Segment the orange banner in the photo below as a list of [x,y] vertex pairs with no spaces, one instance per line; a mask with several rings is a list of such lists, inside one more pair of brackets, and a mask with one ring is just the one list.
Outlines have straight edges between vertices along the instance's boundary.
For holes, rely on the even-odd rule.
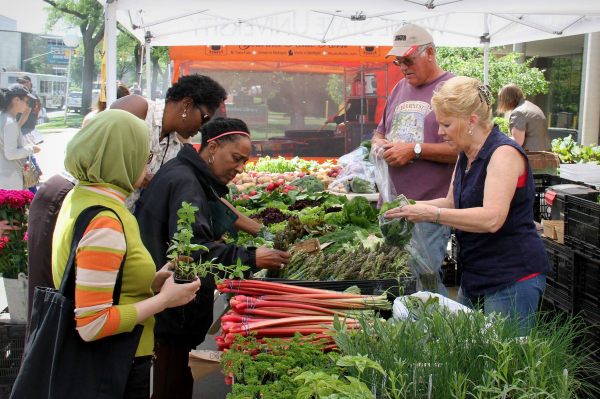
[[[206,61],[182,61],[181,64],[187,71],[204,70],[226,70],[257,71],[278,71],[291,72],[314,73],[339,74],[344,73],[344,63],[295,63],[285,62],[263,61],[252,62],[242,61],[224,61],[208,60]],[[359,66],[355,63],[347,63],[347,66]]]
[[259,45],[255,46],[248,45],[226,46],[212,45],[214,46],[170,46],[170,60],[219,61],[259,61],[292,62],[300,63],[305,62],[355,62],[359,63],[372,62],[391,62],[394,57],[384,58],[392,46],[330,46],[326,45],[308,46]]

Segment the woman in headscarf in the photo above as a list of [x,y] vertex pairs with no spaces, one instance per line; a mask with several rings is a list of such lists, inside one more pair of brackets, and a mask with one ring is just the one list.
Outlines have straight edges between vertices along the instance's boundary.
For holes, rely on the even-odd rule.
[[[150,154],[147,128],[143,121],[124,111],[113,110],[103,112],[97,116],[68,143],[66,154],[65,167],[79,182],[66,197],[59,213],[53,237],[52,254],[52,270],[55,287],[59,287],[70,250],[74,224],[80,213],[90,206],[102,205],[113,210],[100,212],[89,224],[78,246],[75,260],[76,272],[75,313],[76,327],[82,339],[86,341],[98,340],[111,335],[132,331],[137,324],[143,325],[144,329],[128,379],[124,398],[149,398],[150,384],[149,376],[154,339],[153,335],[154,319],[153,315],[167,308],[184,305],[193,299],[200,285],[198,280],[189,284],[176,286],[166,265],[157,273],[153,260],[141,241],[139,230],[136,220],[125,207],[125,199],[142,181],[146,173],[146,165]],[[119,305],[114,306],[112,302],[113,291],[123,256],[125,259]]]

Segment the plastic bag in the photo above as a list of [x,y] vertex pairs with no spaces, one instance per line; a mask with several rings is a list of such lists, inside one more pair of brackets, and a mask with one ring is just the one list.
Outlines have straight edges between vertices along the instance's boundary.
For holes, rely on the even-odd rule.
[[436,293],[419,291],[413,294],[396,298],[393,303],[393,316],[398,319],[405,320],[416,320],[410,309],[411,305],[410,298],[417,298],[424,303],[428,302],[432,298],[437,298],[440,307],[444,308],[450,312],[456,314],[460,312],[467,313],[472,313],[473,310],[453,300]]
[[417,290],[424,291],[437,292],[438,288],[441,283],[441,277],[438,270],[441,265],[436,265],[430,254],[429,247],[426,235],[423,229],[423,224],[417,222],[411,230],[411,238],[409,243],[405,248],[409,255],[408,265],[414,275],[418,277],[417,286]]
[[[335,192],[344,193],[348,193],[352,191],[362,193],[375,193],[375,167],[369,162],[355,160],[345,166],[343,170],[338,175],[334,181],[329,186],[329,190]],[[359,179],[353,186],[352,184],[354,179]]]
[[362,146],[360,146],[349,153],[342,156],[338,159],[338,165],[344,167],[348,165],[353,162],[363,162],[368,158],[369,152],[367,148]]
[[375,181],[383,203],[391,203],[398,196],[389,174],[388,164],[383,157],[383,154],[386,150],[382,147],[373,146],[369,158],[370,162],[374,165]]

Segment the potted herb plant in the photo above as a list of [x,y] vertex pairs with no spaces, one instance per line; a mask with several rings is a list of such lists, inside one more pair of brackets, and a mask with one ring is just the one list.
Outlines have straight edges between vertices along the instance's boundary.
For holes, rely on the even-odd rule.
[[244,278],[244,271],[248,271],[249,267],[242,265],[239,258],[236,265],[228,266],[213,262],[214,260],[198,263],[194,261],[192,254],[197,251],[203,251],[208,252],[208,248],[202,245],[192,243],[193,235],[192,225],[195,221],[195,213],[199,208],[194,206],[184,201],[181,208],[177,212],[178,217],[177,230],[168,249],[169,252],[167,256],[174,265],[174,280],[178,283],[182,284],[191,282],[198,276],[203,278],[210,274],[214,277],[216,283],[219,284],[223,279]]
[[27,319],[28,295],[27,260],[27,210],[33,198],[33,194],[26,190],[0,190],[0,220],[6,220],[10,226],[20,226],[21,230],[10,230],[8,234],[0,236],[0,272],[3,278],[12,323],[26,323]]

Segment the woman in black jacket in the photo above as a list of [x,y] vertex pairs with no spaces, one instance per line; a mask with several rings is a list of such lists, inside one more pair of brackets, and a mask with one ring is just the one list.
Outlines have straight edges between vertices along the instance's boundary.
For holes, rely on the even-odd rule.
[[[289,253],[263,247],[257,249],[247,248],[221,242],[221,237],[232,228],[238,216],[219,199],[229,192],[226,185],[238,173],[242,173],[251,153],[250,131],[242,120],[231,118],[218,118],[202,126],[202,142],[199,154],[190,144],[185,144],[176,157],[164,165],[156,174],[139,202],[138,221],[143,242],[150,252],[156,265],[165,265],[168,245],[176,231],[178,218],[177,213],[184,201],[198,208],[192,225],[194,236],[192,242],[206,246],[209,252],[199,251],[193,255],[194,260],[213,260],[224,265],[235,265],[240,258],[244,265],[254,268],[282,269],[289,261]],[[178,308],[169,309],[156,315],[155,337],[154,388],[153,398],[192,398],[193,381],[188,364],[188,352],[202,343],[213,319],[213,295],[215,287],[213,278],[203,279],[197,301]]]

